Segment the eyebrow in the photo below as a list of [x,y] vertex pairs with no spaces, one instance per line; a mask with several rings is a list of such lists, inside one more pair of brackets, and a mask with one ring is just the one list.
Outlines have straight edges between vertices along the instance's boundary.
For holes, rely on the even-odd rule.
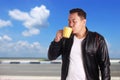
[[68,21],[71,20],[77,20],[75,19],[68,19]]

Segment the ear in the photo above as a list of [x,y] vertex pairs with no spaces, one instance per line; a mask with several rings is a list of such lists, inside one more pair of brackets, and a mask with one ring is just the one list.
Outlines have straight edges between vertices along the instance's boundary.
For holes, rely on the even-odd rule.
[[83,24],[86,25],[86,19],[83,19]]

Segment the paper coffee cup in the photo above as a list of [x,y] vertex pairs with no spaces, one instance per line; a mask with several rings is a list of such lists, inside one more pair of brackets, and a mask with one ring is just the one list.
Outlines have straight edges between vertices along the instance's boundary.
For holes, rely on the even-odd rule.
[[63,32],[63,37],[65,38],[69,38],[72,32],[72,28],[68,27],[64,27]]

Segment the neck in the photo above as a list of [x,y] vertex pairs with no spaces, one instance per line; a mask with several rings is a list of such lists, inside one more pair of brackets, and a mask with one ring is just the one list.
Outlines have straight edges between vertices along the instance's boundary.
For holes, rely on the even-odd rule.
[[86,27],[83,27],[80,32],[75,35],[76,37],[80,39],[85,37],[86,35]]

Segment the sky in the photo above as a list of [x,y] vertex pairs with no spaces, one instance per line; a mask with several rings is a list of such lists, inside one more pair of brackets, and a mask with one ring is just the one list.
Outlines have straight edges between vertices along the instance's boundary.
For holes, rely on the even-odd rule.
[[87,23],[86,25],[89,30],[97,32],[104,36],[108,46],[110,59],[111,58],[120,58],[120,8],[120,0],[0,0],[0,57],[28,57],[35,58],[33,57],[40,58],[47,58],[47,54],[49,46],[51,42],[54,38],[56,34],[56,33],[59,29],[63,29],[63,27],[68,25],[68,20],[69,10],[73,8],[82,8],[87,14]]

